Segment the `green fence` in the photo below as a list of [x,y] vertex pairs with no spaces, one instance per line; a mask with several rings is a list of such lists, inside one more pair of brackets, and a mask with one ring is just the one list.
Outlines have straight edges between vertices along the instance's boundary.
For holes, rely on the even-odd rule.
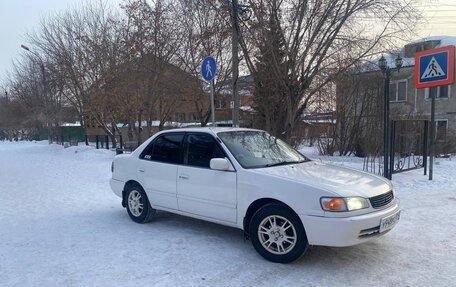
[[[63,138],[63,141],[67,142],[74,141],[79,142],[83,142],[85,141],[85,137],[83,129],[81,126],[65,126],[63,127],[58,127],[52,128],[51,133],[51,138],[57,138],[60,142]],[[49,131],[46,129],[42,129],[37,132],[37,133],[34,138],[36,140],[45,140],[49,139]]]

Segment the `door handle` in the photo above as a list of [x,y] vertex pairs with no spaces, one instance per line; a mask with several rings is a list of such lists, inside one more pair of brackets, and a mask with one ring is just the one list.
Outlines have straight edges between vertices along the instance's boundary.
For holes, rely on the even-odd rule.
[[189,179],[189,176],[187,175],[179,175],[179,178],[182,179]]
[[143,169],[139,169],[139,172],[145,172],[145,170]]

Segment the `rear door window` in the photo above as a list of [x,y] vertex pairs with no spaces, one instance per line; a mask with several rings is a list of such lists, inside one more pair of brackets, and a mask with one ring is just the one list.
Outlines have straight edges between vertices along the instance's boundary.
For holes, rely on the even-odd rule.
[[184,135],[182,134],[166,134],[161,136],[160,136],[151,143],[144,151],[141,155],[140,158],[147,160],[157,161],[166,163],[177,164],[181,163],[181,149],[180,149]]

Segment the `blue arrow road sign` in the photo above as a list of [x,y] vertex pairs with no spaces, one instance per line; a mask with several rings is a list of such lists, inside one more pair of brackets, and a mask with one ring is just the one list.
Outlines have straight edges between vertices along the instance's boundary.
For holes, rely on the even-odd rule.
[[202,61],[201,66],[201,72],[202,76],[205,81],[211,81],[213,80],[215,76],[217,71],[216,61],[213,56],[208,56]]

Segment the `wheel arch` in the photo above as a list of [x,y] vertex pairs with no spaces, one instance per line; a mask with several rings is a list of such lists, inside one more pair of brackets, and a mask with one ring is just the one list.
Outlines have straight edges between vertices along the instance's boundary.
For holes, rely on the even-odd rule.
[[123,189],[122,192],[122,205],[125,209],[126,205],[126,193],[127,187],[133,185],[137,185],[144,189],[141,185],[140,183],[135,180],[128,180],[125,184]]
[[[271,198],[263,198],[255,200],[251,203],[247,209],[246,213],[243,220],[243,225],[244,237],[249,240],[249,226],[252,218],[256,211],[260,209],[262,207],[268,204],[275,203],[282,205],[294,213],[299,218],[297,214],[290,206],[283,202],[279,200]],[[301,224],[303,225],[302,221]]]

